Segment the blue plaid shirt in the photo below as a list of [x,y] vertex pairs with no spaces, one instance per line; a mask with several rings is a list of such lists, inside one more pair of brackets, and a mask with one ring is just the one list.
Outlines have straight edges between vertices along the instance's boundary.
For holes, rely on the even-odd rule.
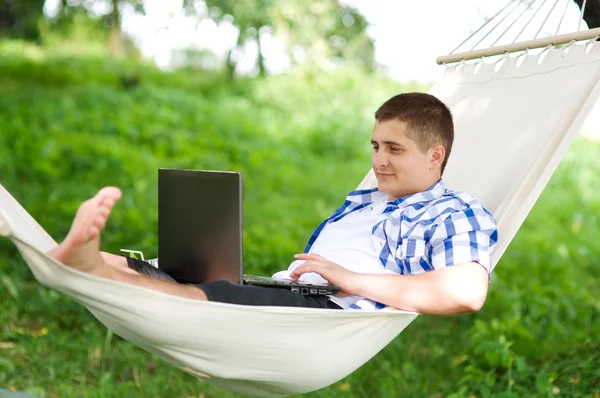
[[[391,201],[387,201],[387,205],[372,230],[373,242],[381,262],[385,268],[401,275],[417,274],[467,262],[476,262],[482,265],[487,271],[491,272],[490,254],[499,237],[494,218],[480,203],[469,194],[445,189],[441,179],[425,191],[410,195]],[[304,252],[308,253],[321,232],[328,224],[339,221],[347,215],[370,205],[377,200],[386,201],[387,195],[375,188],[367,190],[356,190],[349,193],[344,204],[320,225],[313,234]]]

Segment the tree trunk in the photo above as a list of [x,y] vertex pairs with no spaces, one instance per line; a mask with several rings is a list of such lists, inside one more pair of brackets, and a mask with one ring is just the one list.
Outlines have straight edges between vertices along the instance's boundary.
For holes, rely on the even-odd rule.
[[[266,75],[266,71],[263,54],[262,53],[262,45],[259,33],[257,33],[258,56],[258,61],[257,59],[259,70],[259,76],[263,77]],[[257,32],[260,32],[258,28]]]
[[[600,27],[600,0],[587,0],[584,12],[583,18],[587,24],[590,29],[596,28]],[[583,0],[574,0],[581,10],[583,4]]]
[[226,62],[226,75],[228,79],[233,80],[234,76],[235,76],[235,70],[238,62],[233,60],[233,54],[238,47],[239,47],[241,38],[241,33],[239,33],[235,44],[232,48],[228,53],[227,59]]
[[229,51],[228,56],[226,62],[226,75],[229,80],[233,80],[235,73],[236,63],[233,59],[232,56],[234,52],[237,48],[237,46],[235,46]]
[[125,44],[121,28],[121,21],[119,9],[119,0],[112,0],[112,10],[110,16],[111,21],[109,43],[109,48],[112,56],[119,58],[122,58],[126,56],[126,51]]

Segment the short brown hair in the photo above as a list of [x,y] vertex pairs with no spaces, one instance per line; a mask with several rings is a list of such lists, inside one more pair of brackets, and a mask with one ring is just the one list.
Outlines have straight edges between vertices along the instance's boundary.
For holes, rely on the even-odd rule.
[[445,150],[445,157],[441,166],[441,173],[443,173],[450,155],[454,138],[454,126],[451,112],[445,104],[434,96],[429,94],[416,92],[396,95],[385,102],[375,113],[375,117],[378,122],[393,120],[398,120],[406,123],[408,129],[407,133],[408,137],[416,142],[419,149],[424,152],[436,145],[442,145]]

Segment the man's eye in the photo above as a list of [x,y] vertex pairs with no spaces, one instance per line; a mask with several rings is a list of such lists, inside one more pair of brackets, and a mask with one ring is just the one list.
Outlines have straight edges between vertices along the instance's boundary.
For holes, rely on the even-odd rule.
[[401,150],[401,148],[397,148],[393,147],[391,149],[392,152],[400,152]]
[[380,147],[374,146],[373,145],[373,150],[378,150],[379,148]]

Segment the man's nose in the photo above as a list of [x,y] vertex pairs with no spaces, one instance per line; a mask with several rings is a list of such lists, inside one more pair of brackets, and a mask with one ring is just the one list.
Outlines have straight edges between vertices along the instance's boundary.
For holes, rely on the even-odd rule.
[[381,150],[379,150],[379,151],[373,154],[373,165],[377,167],[383,167],[388,165],[389,161],[389,156],[385,151]]

